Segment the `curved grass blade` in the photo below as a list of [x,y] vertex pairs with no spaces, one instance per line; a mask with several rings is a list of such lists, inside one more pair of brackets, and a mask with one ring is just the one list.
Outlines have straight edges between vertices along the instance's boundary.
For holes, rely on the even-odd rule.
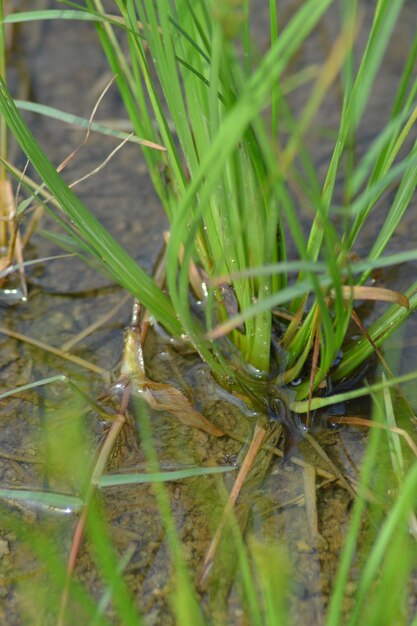
[[290,403],[290,409],[296,413],[306,413],[308,409],[313,410],[323,408],[340,402],[344,402],[369,395],[374,392],[380,391],[392,386],[411,381],[417,379],[417,372],[412,372],[408,374],[387,380],[381,383],[375,383],[368,386],[329,396],[320,398],[319,397],[313,398],[310,403],[307,400],[297,401]]
[[68,383],[69,379],[64,375],[58,375],[49,377],[30,383],[20,386],[2,393],[0,393],[0,400],[14,395],[20,392],[47,385],[57,382]]
[[154,142],[142,139],[131,133],[116,130],[109,127],[98,122],[91,121],[85,118],[45,105],[28,101],[15,100],[15,104],[18,109],[33,112],[81,128],[85,128],[117,139],[124,140],[157,150],[166,152],[166,148],[163,146]]
[[8,23],[12,24],[36,21],[57,20],[83,21],[100,22],[108,22],[120,26],[121,23],[117,16],[109,15],[99,15],[83,7],[81,10],[65,9],[51,9],[28,11],[20,11],[8,14],[3,20],[4,24]]
[[[417,308],[417,284],[415,283],[405,294],[409,302],[410,307],[409,310],[400,306],[396,306],[392,307],[377,320],[368,330],[368,332],[374,343],[379,347],[392,333],[399,326],[403,323],[410,313]],[[342,361],[333,374],[334,380],[339,380],[350,375],[362,363],[373,354],[373,346],[364,338],[360,338],[353,347],[345,351]]]
[[[69,258],[74,256],[74,254],[70,253],[66,254],[57,255],[24,261],[21,265],[27,268],[27,267],[55,260],[61,260],[59,259]],[[13,264],[0,271],[0,279],[6,277],[19,269],[20,264]]]

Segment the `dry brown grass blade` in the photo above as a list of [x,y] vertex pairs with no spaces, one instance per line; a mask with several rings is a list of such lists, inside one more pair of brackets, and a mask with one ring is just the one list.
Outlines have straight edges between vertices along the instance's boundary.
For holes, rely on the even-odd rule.
[[105,86],[98,98],[94,106],[91,114],[89,119],[88,126],[86,132],[82,141],[60,164],[57,168],[57,171],[60,172],[73,160],[82,147],[87,144],[91,133],[91,129],[94,118],[99,106],[103,99],[105,95],[113,83],[116,77],[112,77]]
[[165,411],[176,417],[181,423],[201,430],[216,437],[224,436],[223,431],[208,420],[196,410],[180,390],[166,383],[155,382],[147,378],[145,368],[141,339],[141,330],[138,324],[139,306],[137,302],[133,314],[133,325],[126,331],[121,370],[121,377],[130,381],[136,385],[136,390],[152,409],[159,411]]
[[213,340],[218,339],[227,335],[227,334],[243,325],[245,321],[245,319],[242,314],[236,316],[232,319],[230,319],[218,325],[210,331],[206,333],[205,338],[209,340]]
[[106,382],[109,382],[110,376],[108,371],[87,361],[80,357],[66,353],[61,350],[50,345],[25,335],[0,326],[0,333],[32,345],[40,349],[51,353],[61,358],[72,362],[82,367],[100,375],[104,378]]
[[306,514],[310,537],[314,540],[318,535],[318,515],[317,511],[316,488],[317,490],[316,481],[316,473],[315,469],[311,464],[307,464],[303,471],[303,477]]
[[304,296],[300,305],[289,325],[282,340],[282,344],[284,348],[288,346],[291,341],[296,333],[302,320],[304,315],[307,302],[307,296]]
[[11,218],[14,214],[14,209],[15,205],[12,187],[10,180],[0,180],[0,205],[1,211],[0,215],[3,222],[7,225]]
[[[30,162],[27,161],[22,171],[12,163],[6,159],[3,160],[8,169],[19,181],[19,183],[16,194],[16,199],[19,194],[19,189],[22,183],[26,184],[28,188],[32,190],[34,198],[36,194],[48,201],[50,201],[58,208],[60,208],[59,204],[47,193],[43,186],[36,183],[28,176],[25,173]],[[31,221],[26,226],[22,239],[22,248],[25,248],[34,232],[44,212],[43,207],[40,205],[33,209],[26,209],[25,213],[30,210],[34,210],[34,215]],[[0,227],[3,222],[0,217]],[[15,200],[15,205],[18,203]]]
[[81,544],[85,531],[90,508],[97,489],[98,482],[106,467],[114,447],[123,428],[126,422],[125,414],[127,409],[131,389],[128,385],[125,389],[120,403],[119,412],[116,416],[98,454],[90,479],[86,493],[84,497],[84,507],[76,526],[73,537],[67,564],[67,571],[66,580],[61,597],[60,607],[57,619],[56,626],[64,626],[65,615],[68,602],[70,585],[75,568]]
[[319,455],[326,463],[329,467],[333,473],[353,498],[357,497],[355,491],[352,487],[342,473],[332,461],[322,447],[310,433],[306,433],[305,438]]
[[225,507],[220,521],[207,552],[199,579],[198,584],[201,589],[204,588],[209,576],[220,541],[225,524],[236,502],[243,485],[253,465],[255,459],[265,437],[266,431],[263,427],[256,425],[250,445],[242,464],[230,494],[229,499]]
[[63,352],[67,352],[71,349],[78,343],[97,330],[116,315],[116,314],[125,304],[131,297],[131,294],[126,294],[121,300],[104,315],[84,329],[79,333],[66,342],[60,347]]
[[294,319],[294,315],[287,312],[276,309],[271,310],[273,316],[287,321],[291,323]]
[[7,247],[7,243],[8,237],[7,232],[8,228],[7,224],[11,210],[13,202],[13,194],[11,194],[12,203],[11,205],[10,198],[10,182],[6,179],[1,178],[0,181],[0,248],[5,250]]
[[23,247],[21,235],[18,226],[16,222],[14,227],[15,237],[15,245],[14,254],[17,261],[20,280],[21,289],[22,293],[22,300],[25,301],[27,300],[27,294],[28,296],[25,270],[23,252]]
[[[109,81],[108,81],[99,95],[91,113],[88,123],[88,126],[82,142],[73,150],[58,167],[56,171],[60,172],[73,160],[80,149],[88,143],[92,130],[93,121],[101,102],[115,80],[117,76],[112,76]],[[138,143],[157,150],[166,151],[164,147],[158,144],[146,140],[138,139]],[[127,141],[135,134],[133,133],[121,143],[123,144]]]
[[[190,284],[193,291],[198,300],[202,301],[206,298],[206,293],[203,279],[199,270],[196,264],[190,259],[188,270],[188,275]],[[179,260],[181,265],[183,264],[184,254],[184,247],[181,243],[179,250]],[[165,245],[167,246],[169,242],[170,233],[165,231],[164,236]]]
[[[340,483],[339,473],[334,473],[322,467],[316,466],[315,470],[318,476],[326,480],[333,481],[339,481]],[[285,455],[284,451],[266,442],[263,449],[268,450],[275,456],[281,459],[283,459]],[[289,456],[291,457],[287,460],[298,467],[304,468],[309,464],[301,458],[294,456]],[[246,442],[245,438],[236,434],[236,433],[226,430],[225,433],[230,438],[243,444]],[[344,486],[343,482],[341,486]],[[326,463],[327,465],[327,458]]]
[[[369,300],[396,303],[408,309],[409,309],[409,299],[401,292],[385,288],[368,286],[348,286],[346,285],[341,287],[342,294],[344,299],[349,301],[352,300]],[[336,297],[333,289],[331,292],[332,297]]]
[[381,363],[389,375],[394,379],[394,374],[388,365],[381,352],[363,325],[358,315],[355,310],[352,310],[351,315],[352,319],[367,340],[371,345]]
[[25,226],[25,230],[22,239],[22,246],[23,250],[26,247],[34,233],[37,229],[40,222],[44,214],[44,207],[41,205],[37,205],[39,206],[34,207],[34,211],[29,223]]
[[[1,261],[1,269],[2,271],[11,266],[15,258],[18,270],[20,279],[22,296],[23,301],[27,299],[27,288],[25,276],[22,239],[20,234],[18,221],[16,218],[16,201],[13,195],[12,183],[8,180],[0,181],[0,191],[1,197],[0,202],[2,209],[2,214],[8,223],[8,228],[7,255]],[[5,275],[0,281],[0,289],[7,280]]]
[[[11,228],[15,211],[13,192],[11,182],[8,179],[0,180],[0,249],[5,256],[0,257],[0,265],[2,270],[6,269],[12,262],[14,246],[11,241],[13,232]],[[4,284],[5,279],[0,280],[0,287]]]
[[224,435],[223,431],[208,420],[194,408],[188,399],[183,395],[181,391],[169,384],[154,382],[147,379],[144,384],[141,395],[151,408],[158,411],[165,411],[171,414],[179,420],[182,424],[196,428],[216,437],[220,437]]
[[351,416],[347,417],[332,417],[331,419],[334,424],[347,424],[362,427],[371,428],[375,428],[395,433],[403,437],[413,454],[417,457],[417,446],[407,431],[398,427],[391,427],[385,424],[364,418],[358,417]]
[[133,133],[130,135],[121,142],[110,153],[99,165],[89,172],[68,185],[71,189],[98,173],[108,164],[115,155],[130,139],[133,135]]

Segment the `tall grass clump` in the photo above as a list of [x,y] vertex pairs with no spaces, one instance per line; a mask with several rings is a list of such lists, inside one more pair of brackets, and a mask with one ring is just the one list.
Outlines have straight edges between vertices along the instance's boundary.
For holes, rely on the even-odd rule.
[[[417,172],[417,156],[412,134],[417,108],[415,78],[412,71],[417,52],[417,35],[410,48],[386,124],[359,160],[354,152],[357,137],[394,28],[401,15],[403,2],[377,1],[365,45],[358,61],[356,37],[362,23],[357,1],[307,0],[285,24],[274,1],[269,3],[270,47],[260,59],[252,51],[250,2],[241,2],[116,0],[104,7],[100,0],[86,0],[67,9],[29,12],[7,18],[11,21],[38,19],[93,20],[136,136],[162,146],[164,150],[142,149],[154,186],[170,222],[166,259],[166,290],[159,288],[97,222],[54,170],[22,119],[3,81],[0,92],[0,107],[5,120],[63,212],[62,223],[88,254],[95,255],[116,280],[129,289],[170,333],[190,341],[223,383],[244,391],[260,409],[279,418],[283,403],[301,414],[326,404],[333,382],[346,381],[417,305],[417,283],[412,281],[406,294],[373,288],[369,283],[371,270],[416,258],[415,250],[391,256],[384,253],[400,221],[412,204]],[[333,82],[339,81],[342,96],[339,123],[324,178],[318,174],[309,146],[308,135],[318,110]],[[340,30],[324,64],[290,73],[290,63],[332,5],[340,6]],[[390,308],[367,330],[368,335],[344,350],[355,299],[379,299],[391,302]],[[366,256],[357,260],[354,246],[362,229],[395,184],[396,192],[384,222]],[[301,112],[291,111],[291,93],[301,85],[310,94]]]

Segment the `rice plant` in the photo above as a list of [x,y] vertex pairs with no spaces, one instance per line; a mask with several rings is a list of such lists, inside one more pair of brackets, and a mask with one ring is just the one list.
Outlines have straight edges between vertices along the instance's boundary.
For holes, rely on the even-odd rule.
[[[170,333],[192,343],[222,383],[245,394],[256,409],[279,418],[284,405],[302,414],[326,404],[333,384],[349,378],[417,305],[416,282],[405,294],[374,288],[368,280],[374,269],[416,258],[414,250],[395,255],[383,254],[402,217],[412,204],[416,177],[416,155],[412,137],[416,108],[413,68],[417,47],[417,37],[409,49],[387,124],[359,160],[354,153],[355,140],[394,27],[401,15],[402,1],[378,0],[362,57],[355,61],[355,35],[360,25],[358,2],[341,2],[340,30],[320,70],[314,67],[292,74],[288,66],[333,3],[329,0],[311,0],[303,4],[285,24],[274,2],[269,5],[270,47],[259,60],[252,52],[250,2],[175,1],[171,2],[117,1],[104,7],[100,0],[87,0],[61,9],[17,14],[5,18],[4,22],[43,19],[89,20],[93,21],[136,135],[163,147],[164,151],[142,148],[152,180],[169,219],[170,229],[166,255],[166,291],[162,289],[116,243],[57,174],[22,119],[3,82],[0,88],[0,106],[4,119],[60,207],[59,219],[85,252],[94,255],[120,284],[128,288]],[[324,180],[316,171],[307,138],[317,111],[334,81],[340,81],[342,100],[338,130]],[[355,344],[344,350],[355,299],[383,299],[394,303]],[[365,258],[355,258],[355,242],[368,219],[394,184],[397,190],[384,224]],[[300,85],[308,86],[309,96],[300,114],[290,110],[290,95]],[[344,190],[342,199],[335,192],[337,186]]]
[[[414,140],[417,105],[414,72],[417,50],[417,35],[411,44],[386,123],[359,159],[354,146],[395,25],[401,17],[402,1],[377,0],[365,47],[358,57],[356,34],[362,28],[360,4],[355,1],[307,0],[287,22],[273,0],[269,4],[270,45],[265,55],[258,55],[252,43],[250,1],[134,0],[107,2],[88,0],[55,9],[8,15],[4,23],[42,19],[88,20],[94,24],[135,132],[133,139],[150,142],[142,149],[153,183],[170,221],[162,288],[158,279],[148,276],[107,232],[60,177],[22,119],[19,109],[40,106],[12,100],[3,78],[0,87],[1,124],[6,123],[41,177],[41,184],[28,180],[9,163],[4,149],[1,155],[3,171],[16,178],[27,193],[52,211],[85,256],[94,256],[114,279],[130,291],[169,333],[194,346],[222,384],[243,396],[257,411],[284,422],[288,410],[301,414],[374,392],[374,420],[383,424],[372,432],[348,533],[326,619],[328,626],[340,624],[348,580],[355,584],[348,624],[415,624],[406,590],[413,584],[416,468],[414,462],[408,470],[399,441],[389,390],[395,384],[414,379],[414,373],[351,391],[348,386],[361,381],[361,366],[417,306],[417,283],[412,280],[406,294],[375,288],[370,272],[417,258],[415,250],[388,255],[386,249],[405,213],[413,208],[417,161]],[[130,554],[117,555],[105,524],[99,497],[92,498],[87,534],[102,580],[100,600],[92,599],[78,582],[69,584],[69,618],[92,624],[110,624],[109,609],[121,624],[138,624],[144,621],[123,578]],[[288,604],[291,582],[285,550],[252,541],[247,548],[232,518],[230,532],[238,560],[239,589],[252,624],[289,624]],[[173,477],[159,471],[145,407],[140,408],[137,425],[152,475],[97,476],[97,489],[152,479],[173,565],[172,610],[180,624],[214,623],[205,613],[182,554],[163,482]],[[58,548],[45,531],[29,528],[6,512],[0,521],[28,544],[46,566],[47,576],[30,591],[37,619],[55,619],[67,580],[65,568],[55,557]],[[309,139],[315,116],[333,83],[339,82],[342,102],[338,126],[324,176],[318,174]],[[332,5],[341,6],[340,29],[324,63],[295,71],[292,62]],[[387,300],[391,306],[353,343],[348,342],[356,298]],[[29,490],[1,492],[0,496],[84,511],[89,490],[73,496]],[[363,229],[391,193],[393,198],[383,225],[367,255],[356,258],[356,243]],[[292,96],[301,85],[309,95],[301,111],[291,109]],[[191,468],[174,479],[206,473],[208,468]],[[385,429],[389,434],[384,468],[380,451]],[[361,524],[369,519],[369,545],[365,546]],[[25,216],[28,200],[18,207],[19,219]],[[61,441],[55,441],[57,459],[61,459]],[[395,500],[385,497],[396,483]],[[65,113],[42,109],[63,120]],[[72,448],[80,449],[78,430]],[[56,377],[38,383],[59,382]],[[77,455],[68,460],[75,466]]]

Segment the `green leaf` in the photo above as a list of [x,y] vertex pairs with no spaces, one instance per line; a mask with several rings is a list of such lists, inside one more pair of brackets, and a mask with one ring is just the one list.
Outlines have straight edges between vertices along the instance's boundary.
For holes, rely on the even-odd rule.
[[67,113],[61,110],[45,105],[28,101],[15,100],[15,104],[18,109],[32,112],[64,122],[78,127],[83,128],[122,140],[142,145],[157,150],[165,151],[164,147],[147,140],[142,139],[131,133],[116,130],[109,127],[98,122],[91,121],[73,114]]
[[109,487],[133,484],[151,483],[158,482],[165,482],[201,476],[206,476],[234,471],[237,469],[232,466],[226,466],[222,467],[198,467],[162,472],[158,473],[140,474],[135,473],[127,474],[121,474],[105,475],[100,478],[98,483],[100,487]]
[[83,502],[80,498],[73,496],[51,492],[47,492],[10,488],[0,488],[0,498],[11,500],[23,501],[29,505],[36,504],[59,511],[63,513],[77,513],[81,511],[83,507]]
[[0,78],[0,110],[19,144],[53,194],[67,216],[93,249],[96,257],[104,266],[115,280],[129,291],[174,335],[181,334],[181,329],[171,304],[165,294],[158,288],[153,280],[141,269],[124,249],[117,243],[100,223],[87,209],[81,201],[62,179],[45,155],[18,111],[3,80]]

